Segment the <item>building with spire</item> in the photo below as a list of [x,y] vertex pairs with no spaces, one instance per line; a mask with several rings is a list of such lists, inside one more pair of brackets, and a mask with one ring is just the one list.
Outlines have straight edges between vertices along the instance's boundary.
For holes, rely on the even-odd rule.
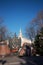
[[21,47],[24,45],[28,45],[26,44],[31,45],[32,44],[31,40],[24,37],[23,37],[21,29],[20,30],[18,38],[21,38]]
[[20,30],[18,38],[22,38],[22,32],[20,27]]

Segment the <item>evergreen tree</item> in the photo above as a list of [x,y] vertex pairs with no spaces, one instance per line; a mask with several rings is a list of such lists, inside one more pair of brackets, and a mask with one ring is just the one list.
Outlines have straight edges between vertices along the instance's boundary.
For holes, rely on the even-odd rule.
[[36,53],[41,54],[39,55],[43,55],[43,26],[40,31],[41,32],[37,34],[35,38],[35,45]]

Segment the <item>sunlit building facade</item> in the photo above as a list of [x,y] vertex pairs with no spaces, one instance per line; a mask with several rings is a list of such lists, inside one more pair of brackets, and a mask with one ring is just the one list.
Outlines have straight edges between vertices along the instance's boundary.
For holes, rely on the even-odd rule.
[[21,38],[21,46],[29,44],[27,45],[30,45],[32,44],[31,40],[24,37],[23,37],[21,29],[20,30],[18,38]]

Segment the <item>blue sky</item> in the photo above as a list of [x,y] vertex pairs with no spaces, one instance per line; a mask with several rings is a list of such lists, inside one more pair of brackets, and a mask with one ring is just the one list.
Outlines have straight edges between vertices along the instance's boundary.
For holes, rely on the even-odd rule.
[[23,34],[25,31],[26,26],[28,23],[28,27],[30,24],[29,24],[33,17],[34,18],[36,16],[37,12],[41,11],[42,9],[43,11],[43,0],[0,0],[0,17],[2,17],[3,18],[5,22],[4,22],[6,26],[10,32],[15,33],[16,32],[18,36],[18,34],[21,27]]

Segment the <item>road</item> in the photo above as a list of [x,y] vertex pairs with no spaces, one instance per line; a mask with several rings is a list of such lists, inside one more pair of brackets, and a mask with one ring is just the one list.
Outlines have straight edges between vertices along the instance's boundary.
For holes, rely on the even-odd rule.
[[[38,57],[33,56],[29,57],[31,56],[27,57],[21,57],[13,56],[9,56],[11,57],[7,57],[3,58],[3,61],[6,60],[6,63],[2,65],[4,65],[43,65],[43,57],[40,56]],[[1,61],[0,65],[1,65],[3,64],[2,63]]]

